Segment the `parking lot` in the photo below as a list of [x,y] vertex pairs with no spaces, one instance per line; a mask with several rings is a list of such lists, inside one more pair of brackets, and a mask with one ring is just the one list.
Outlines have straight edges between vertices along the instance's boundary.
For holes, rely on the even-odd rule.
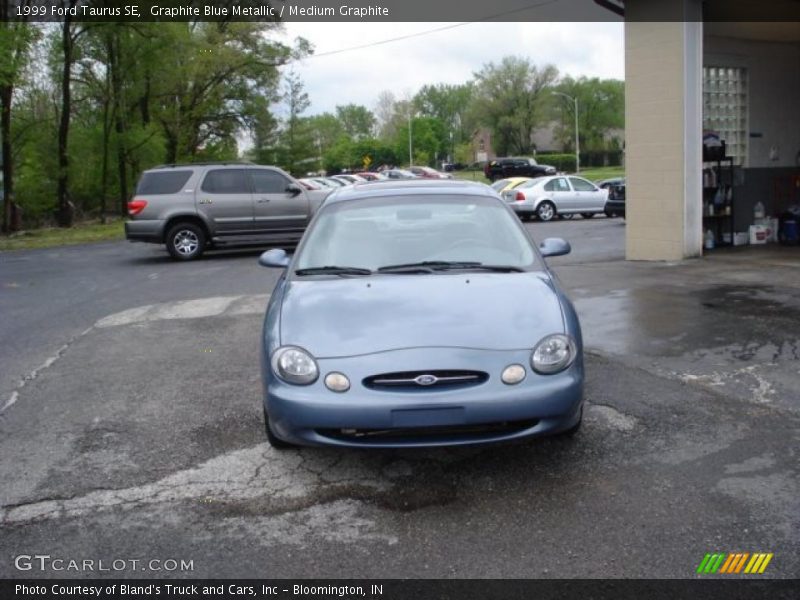
[[[123,242],[0,254],[0,361],[0,481],[0,578],[40,575],[14,567],[14,556],[41,554],[67,559],[190,560],[192,577],[691,577],[706,552],[774,552],[766,577],[797,577],[800,572],[800,485],[798,481],[800,323],[800,257],[776,250],[719,252],[706,259],[673,264],[625,262],[623,219],[576,220],[526,224],[537,240],[556,235],[571,241],[573,253],[550,261],[575,300],[587,343],[587,411],[584,427],[576,437],[467,449],[368,452],[310,448],[277,452],[264,439],[257,349],[263,311],[278,273],[256,265],[260,250],[226,251],[186,264],[171,261],[162,248]],[[121,573],[43,571],[47,576],[176,576],[128,561]]]

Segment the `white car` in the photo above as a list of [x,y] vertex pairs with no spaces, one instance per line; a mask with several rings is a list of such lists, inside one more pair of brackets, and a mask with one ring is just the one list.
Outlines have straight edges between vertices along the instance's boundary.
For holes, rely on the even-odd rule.
[[558,216],[569,218],[579,213],[585,218],[590,218],[597,214],[604,212],[608,191],[581,177],[564,175],[556,175],[536,178],[522,184],[515,188],[502,193],[503,198],[522,219],[529,219],[535,216],[542,221],[549,221]]

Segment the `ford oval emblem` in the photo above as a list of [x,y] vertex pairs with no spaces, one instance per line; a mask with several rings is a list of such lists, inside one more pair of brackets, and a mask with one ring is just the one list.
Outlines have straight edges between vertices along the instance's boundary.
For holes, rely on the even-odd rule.
[[429,386],[434,384],[439,380],[436,376],[429,374],[424,374],[416,377],[414,380],[418,385]]

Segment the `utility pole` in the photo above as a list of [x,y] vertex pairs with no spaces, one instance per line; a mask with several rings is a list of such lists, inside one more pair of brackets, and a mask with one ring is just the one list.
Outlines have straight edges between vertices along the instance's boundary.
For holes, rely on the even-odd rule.
[[413,166],[413,161],[412,138],[412,112],[409,108],[408,117],[408,129],[409,161],[409,166]]
[[576,165],[576,173],[580,173],[580,155],[579,132],[579,115],[578,100],[577,96],[573,97],[561,92],[553,92],[554,94],[562,96],[566,98],[574,103],[575,131],[575,143]]

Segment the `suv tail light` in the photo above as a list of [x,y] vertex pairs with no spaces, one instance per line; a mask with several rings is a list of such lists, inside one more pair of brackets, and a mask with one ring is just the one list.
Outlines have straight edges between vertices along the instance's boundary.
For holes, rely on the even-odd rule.
[[526,199],[524,194],[520,191],[517,191],[515,197],[515,201],[523,201]]
[[128,212],[130,216],[135,216],[142,212],[147,205],[147,201],[140,199],[134,199],[127,203]]

